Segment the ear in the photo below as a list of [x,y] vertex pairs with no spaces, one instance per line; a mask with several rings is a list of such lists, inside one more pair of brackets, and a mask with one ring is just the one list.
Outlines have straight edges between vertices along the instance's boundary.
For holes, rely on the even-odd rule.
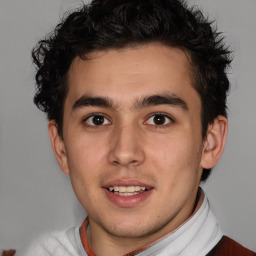
[[69,174],[69,171],[67,159],[67,155],[63,138],[61,138],[58,132],[58,130],[57,125],[55,120],[51,120],[48,124],[48,130],[50,137],[52,148],[60,168],[61,168],[62,172],[66,174]]
[[206,169],[210,169],[214,167],[216,165],[220,158],[224,150],[226,142],[228,126],[228,122],[226,117],[222,116],[219,116],[214,119],[214,123],[208,126],[207,136],[204,143],[204,146],[202,154],[201,163],[201,167]]

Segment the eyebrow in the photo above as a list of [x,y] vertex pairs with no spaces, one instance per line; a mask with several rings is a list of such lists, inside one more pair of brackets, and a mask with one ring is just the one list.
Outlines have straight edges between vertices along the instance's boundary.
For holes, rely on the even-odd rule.
[[[149,106],[166,105],[171,105],[176,107],[180,107],[182,109],[187,111],[188,110],[188,106],[186,102],[177,96],[173,94],[166,95],[151,95],[139,98],[135,101],[134,106],[133,104],[134,109],[141,109]],[[74,110],[78,109],[82,107],[87,107],[91,106],[108,108],[113,109],[117,109],[118,105],[114,104],[112,100],[110,98],[106,97],[95,97],[84,95],[74,102],[72,109]]]
[[143,108],[149,106],[166,105],[170,105],[179,107],[182,109],[187,111],[188,110],[188,106],[186,102],[184,100],[177,96],[173,94],[165,94],[163,95],[153,95],[147,96],[143,98],[135,103],[135,108]]
[[75,110],[82,107],[93,106],[99,107],[112,108],[116,108],[112,100],[106,97],[93,97],[84,95],[74,102],[72,109]]

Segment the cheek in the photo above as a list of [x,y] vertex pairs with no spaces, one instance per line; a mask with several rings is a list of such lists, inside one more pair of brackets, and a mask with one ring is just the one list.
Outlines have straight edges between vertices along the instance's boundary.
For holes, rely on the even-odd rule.
[[99,187],[99,180],[98,180],[100,168],[99,163],[102,163],[102,155],[98,147],[88,138],[87,143],[83,143],[83,140],[80,139],[79,141],[73,140],[71,145],[69,145],[67,154],[68,156],[68,164],[70,172],[70,178],[72,185],[74,191],[78,199],[83,206],[87,211],[89,210],[91,205],[97,200],[97,193],[94,193],[95,189]]
[[71,143],[67,144],[67,148],[68,152],[69,160],[72,164],[77,166],[80,168],[79,169],[87,167],[93,166],[100,163],[99,160],[103,161],[102,160],[103,157],[106,153],[106,149],[107,145],[108,145],[103,138],[98,138],[94,136],[87,135],[85,136],[78,136],[76,140],[74,137],[70,139]]
[[189,144],[187,139],[177,139],[169,137],[164,140],[159,141],[155,141],[154,146],[149,147],[150,149],[150,161],[149,165],[152,171],[155,173],[157,182],[157,189],[162,195],[166,195],[158,199],[159,204],[164,204],[167,208],[165,209],[172,209],[174,205],[181,206],[181,202],[185,202],[189,196],[193,194],[195,188],[197,188],[200,178],[200,170],[199,166],[200,160],[199,154],[196,152],[195,145],[192,144],[192,140]]
[[197,149],[196,143],[192,139],[181,134],[180,136],[167,136],[154,140],[154,143],[151,143],[147,148],[150,161],[153,166],[157,166],[156,168],[167,174],[165,175],[174,175],[178,174],[180,175],[183,173],[189,176],[199,169],[200,158],[199,149]]
[[67,149],[68,165],[70,173],[70,178],[74,189],[76,194],[80,191],[85,191],[93,184],[97,187],[98,178],[100,170],[102,170],[102,165],[105,165],[106,154],[104,148],[104,143],[97,142],[96,144],[93,138],[86,137],[88,138],[79,137],[79,141],[74,138],[73,137],[70,144],[67,143]]

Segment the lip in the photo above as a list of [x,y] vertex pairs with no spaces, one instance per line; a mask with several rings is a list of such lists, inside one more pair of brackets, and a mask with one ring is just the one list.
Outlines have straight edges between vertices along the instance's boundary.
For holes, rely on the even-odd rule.
[[103,186],[101,187],[106,188],[107,188],[115,186],[137,186],[144,187],[148,189],[150,189],[153,187],[148,184],[141,182],[137,180],[125,180],[117,179],[119,180],[114,180],[107,183]]
[[[142,182],[135,180],[114,180],[110,182],[109,182],[105,185],[102,188],[108,200],[115,205],[119,207],[133,207],[137,206],[149,198],[152,194],[154,190],[155,189],[151,186]],[[129,196],[125,196],[119,195],[109,191],[107,188],[112,187],[114,186],[138,186],[147,188],[148,190],[139,193],[135,195]]]

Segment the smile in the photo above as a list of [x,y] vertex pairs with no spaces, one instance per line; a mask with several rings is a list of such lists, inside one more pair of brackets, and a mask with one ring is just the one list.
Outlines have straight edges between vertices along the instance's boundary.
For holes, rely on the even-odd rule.
[[106,189],[110,190],[109,191],[117,195],[122,196],[132,196],[137,195],[144,192],[150,190],[145,187],[137,186],[112,186]]
[[155,189],[153,186],[143,183],[137,180],[127,180],[121,179],[123,180],[118,180],[116,179],[106,184],[102,187],[105,194],[108,200],[115,205],[119,207],[126,207],[124,208],[138,206],[144,201],[148,200],[151,196],[154,193]]

